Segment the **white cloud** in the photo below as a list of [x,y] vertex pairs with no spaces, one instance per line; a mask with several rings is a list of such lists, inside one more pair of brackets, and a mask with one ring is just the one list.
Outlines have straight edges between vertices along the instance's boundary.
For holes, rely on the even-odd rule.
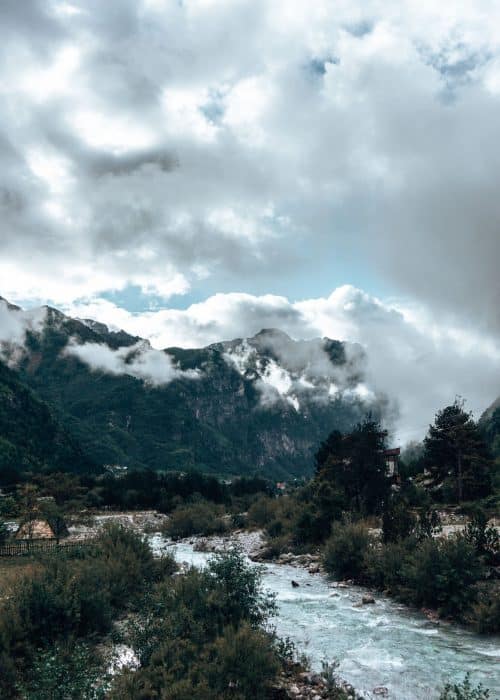
[[[498,324],[496,309],[500,290],[495,261],[499,258],[497,178],[500,148],[496,134],[500,108],[497,89],[500,42],[495,28],[500,20],[499,6],[486,0],[475,3],[362,0],[351,2],[305,1],[172,2],[153,1],[45,3],[35,0],[8,4],[3,14],[1,51],[0,206],[2,217],[2,293],[16,299],[38,298],[58,303],[133,285],[165,298],[200,285],[200,268],[208,289],[254,289],[281,288],[294,297],[297,272],[340,279],[338,259],[345,261],[346,277],[357,261],[376,268],[394,293],[402,293],[474,320],[477,325]],[[23,271],[28,247],[35,262],[24,275],[6,275],[6,267]],[[325,269],[325,259],[332,261],[333,273]]]
[[[252,336],[263,328],[277,327],[296,339],[310,339],[323,336],[360,344],[366,351],[365,364],[360,365],[360,357],[355,347],[350,346],[352,367],[360,369],[362,375],[358,383],[349,389],[354,395],[370,401],[374,393],[384,393],[398,406],[397,433],[402,440],[422,437],[437,410],[452,402],[457,394],[464,396],[477,417],[500,392],[500,352],[493,336],[482,334],[467,326],[458,327],[445,317],[437,319],[422,307],[406,306],[400,302],[383,302],[349,285],[334,290],[329,297],[292,302],[285,298],[269,295],[219,294],[184,310],[163,309],[156,311],[132,314],[106,301],[97,300],[86,306],[74,306],[69,311],[80,316],[92,316],[108,324],[115,324],[131,333],[149,338],[158,347],[177,346],[198,347],[224,339]],[[299,374],[297,379],[325,378],[324,392],[334,396],[347,390],[346,377],[318,355],[309,369],[309,375]],[[269,372],[266,383],[298,397],[301,389],[296,382],[290,390],[288,368],[292,358],[283,356],[279,364],[285,374]],[[239,350],[231,353],[231,358],[243,373],[252,362],[252,348],[243,343]]]
[[97,343],[87,343],[81,344],[73,341],[68,343],[64,351],[65,355],[73,355],[86,364],[94,371],[100,371],[115,375],[127,375],[143,381],[153,386],[161,386],[180,378],[195,379],[199,377],[199,372],[194,370],[183,371],[176,366],[168,354],[150,347],[149,343],[140,340],[136,345],[112,349],[106,345]]
[[40,332],[46,319],[46,308],[37,308],[26,311],[8,305],[6,301],[0,298],[0,359],[7,360],[9,364],[15,365],[22,355],[24,351],[27,332]]

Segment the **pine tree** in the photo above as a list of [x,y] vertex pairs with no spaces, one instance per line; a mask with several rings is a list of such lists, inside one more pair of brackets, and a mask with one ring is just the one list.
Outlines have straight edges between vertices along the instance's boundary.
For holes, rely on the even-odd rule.
[[457,398],[453,404],[439,411],[436,415],[434,425],[429,426],[428,434],[424,441],[424,457],[425,465],[437,484],[441,486],[447,482],[451,482],[457,502],[485,496],[491,491],[491,472],[493,461],[479,430],[470,413],[464,411],[464,401]]
[[351,433],[344,435],[334,430],[320,448],[316,456],[316,479],[334,484],[344,495],[346,507],[355,509],[360,512],[371,513],[380,512],[383,503],[387,497],[389,489],[389,481],[386,475],[386,466],[384,454],[386,434],[377,422],[369,418],[357,425]]

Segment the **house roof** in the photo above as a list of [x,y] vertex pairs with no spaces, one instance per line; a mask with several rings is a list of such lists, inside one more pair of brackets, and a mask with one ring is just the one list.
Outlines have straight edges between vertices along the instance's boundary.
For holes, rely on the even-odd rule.
[[44,519],[37,519],[25,522],[20,525],[18,530],[15,535],[16,539],[50,539],[55,537],[55,533],[49,523]]

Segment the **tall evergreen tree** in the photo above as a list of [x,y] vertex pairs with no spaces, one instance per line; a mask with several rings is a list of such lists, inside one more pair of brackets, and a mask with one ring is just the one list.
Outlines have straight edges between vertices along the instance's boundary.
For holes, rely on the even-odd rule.
[[358,424],[351,433],[344,435],[334,430],[320,448],[316,456],[316,471],[318,480],[333,483],[344,495],[346,507],[353,508],[359,512],[372,513],[379,512],[389,490],[389,481],[386,475],[386,466],[384,454],[386,434],[381,428],[379,423],[368,418],[362,423]]
[[485,496],[491,491],[491,472],[493,461],[491,455],[471,414],[465,411],[463,400],[457,398],[453,404],[437,412],[434,424],[430,426],[424,442],[424,463],[437,485],[450,484],[452,488],[457,502]]

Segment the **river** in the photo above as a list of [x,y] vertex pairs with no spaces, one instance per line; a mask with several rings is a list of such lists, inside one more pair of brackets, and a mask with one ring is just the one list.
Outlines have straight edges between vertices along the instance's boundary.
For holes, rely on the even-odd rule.
[[[304,652],[309,658],[313,669],[320,670],[322,660],[330,661],[336,658],[340,663],[339,674],[367,697],[373,697],[372,692],[376,686],[386,686],[391,700],[431,700],[439,697],[440,690],[446,681],[463,679],[465,672],[469,670],[474,683],[480,682],[491,691],[491,700],[500,700],[500,637],[480,637],[458,626],[443,623],[436,625],[422,615],[394,602],[382,595],[375,595],[376,605],[360,605],[363,589],[352,585],[347,588],[334,588],[322,575],[310,574],[306,569],[276,564],[267,564],[262,566],[264,587],[276,593],[279,611],[274,623],[280,636],[292,638],[300,653]],[[152,545],[157,552],[166,549],[174,554],[177,560],[202,567],[210,555],[195,551],[186,541],[172,545],[157,537],[152,537]],[[292,579],[300,585],[296,588],[291,586]]]

